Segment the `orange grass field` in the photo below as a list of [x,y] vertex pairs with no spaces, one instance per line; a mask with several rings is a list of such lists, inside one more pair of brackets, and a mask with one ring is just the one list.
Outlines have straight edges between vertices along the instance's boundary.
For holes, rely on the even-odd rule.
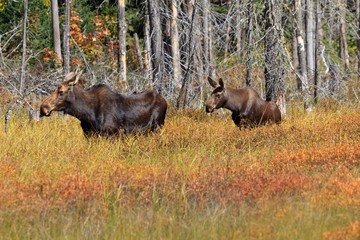
[[34,122],[28,122],[26,114],[13,116],[7,135],[4,131],[4,120],[0,124],[0,239],[360,239],[360,106],[336,107],[318,105],[314,111],[305,114],[300,106],[290,106],[286,119],[279,125],[240,130],[234,125],[228,112],[218,110],[210,116],[203,111],[187,110],[177,112],[170,108],[164,127],[158,133],[138,136],[131,135],[118,139],[85,139],[78,120],[60,114]]

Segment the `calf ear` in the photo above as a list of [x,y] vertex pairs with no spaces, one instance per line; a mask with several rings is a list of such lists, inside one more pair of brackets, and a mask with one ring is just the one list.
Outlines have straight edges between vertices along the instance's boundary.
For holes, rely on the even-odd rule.
[[208,81],[213,88],[217,88],[219,85],[220,84],[216,83],[216,81],[215,81],[210,77],[208,77]]
[[221,79],[220,77],[219,82],[220,87],[224,88],[224,82],[222,78]]
[[74,72],[69,72],[66,76],[65,74],[64,82],[68,81],[69,82],[75,79],[75,75],[76,76]]

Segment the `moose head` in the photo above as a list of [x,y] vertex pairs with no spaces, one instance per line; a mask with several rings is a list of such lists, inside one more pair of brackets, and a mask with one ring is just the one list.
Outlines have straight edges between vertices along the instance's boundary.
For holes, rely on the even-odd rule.
[[40,109],[40,117],[46,116],[50,116],[53,110],[54,111],[61,111],[65,110],[65,109],[69,103],[68,99],[71,95],[72,90],[73,92],[73,87],[78,83],[80,78],[82,74],[82,71],[76,74],[73,72],[68,73],[65,77],[63,82],[60,84],[58,86],[50,96],[41,104]]
[[220,78],[218,83],[215,81],[210,77],[208,77],[208,80],[210,84],[214,89],[209,99],[206,104],[206,112],[210,113],[214,111],[214,109],[217,109],[222,107],[226,104],[227,98],[227,94],[225,86],[222,78]]

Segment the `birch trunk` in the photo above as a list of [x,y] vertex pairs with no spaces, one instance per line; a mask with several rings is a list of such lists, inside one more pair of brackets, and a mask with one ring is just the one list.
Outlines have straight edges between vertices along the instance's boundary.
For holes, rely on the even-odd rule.
[[126,30],[125,9],[125,0],[118,0],[117,3],[118,24],[118,39],[119,43],[118,64],[118,77],[119,77],[118,81],[121,82],[126,82],[126,73],[127,75],[126,68]]

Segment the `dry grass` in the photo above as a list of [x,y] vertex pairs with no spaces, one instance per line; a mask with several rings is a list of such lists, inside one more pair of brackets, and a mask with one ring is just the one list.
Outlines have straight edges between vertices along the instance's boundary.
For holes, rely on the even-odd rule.
[[[360,237],[359,217],[360,197],[360,106],[339,108],[320,106],[313,112],[306,114],[294,107],[290,109],[287,119],[280,124],[249,130],[239,130],[234,125],[229,114],[222,115],[219,111],[211,115],[192,110],[177,112],[170,110],[164,128],[156,134],[129,136],[118,139],[94,139],[87,141],[83,136],[78,120],[70,117],[53,116],[31,124],[22,115],[12,120],[9,133],[0,132],[0,233],[5,239],[42,238],[53,238],[118,239],[122,237],[133,239],[185,238],[192,239],[206,238],[247,239],[338,239],[342,232],[354,240]],[[4,129],[2,121],[0,127]]]

